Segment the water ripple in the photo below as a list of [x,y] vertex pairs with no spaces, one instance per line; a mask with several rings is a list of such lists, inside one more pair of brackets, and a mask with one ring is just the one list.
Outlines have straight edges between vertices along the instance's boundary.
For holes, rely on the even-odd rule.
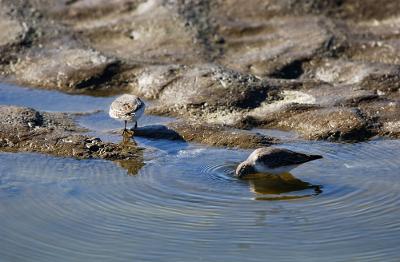
[[[293,143],[282,146],[295,150],[322,154],[324,159],[308,163],[294,170],[292,176],[284,176],[286,187],[278,187],[275,180],[256,180],[244,181],[236,179],[233,174],[236,165],[246,157],[251,151],[208,148],[194,145],[172,144],[163,141],[145,152],[146,165],[134,176],[129,175],[126,170],[111,162],[99,160],[87,160],[83,161],[32,154],[0,154],[0,208],[2,215],[0,222],[0,257],[2,261],[178,261],[215,261],[219,260],[242,261],[263,261],[266,256],[274,260],[285,261],[311,261],[324,258],[329,261],[345,261],[353,259],[363,261],[394,261],[398,258],[400,201],[399,189],[400,141],[378,141],[357,144],[309,143]],[[316,192],[314,185],[322,185],[322,192]]]

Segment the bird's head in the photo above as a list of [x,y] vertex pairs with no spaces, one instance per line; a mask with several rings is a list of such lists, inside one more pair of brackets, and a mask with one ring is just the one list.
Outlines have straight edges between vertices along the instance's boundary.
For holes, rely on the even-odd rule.
[[242,178],[243,178],[250,174],[256,173],[256,172],[253,166],[249,162],[245,161],[238,165],[238,167],[236,169],[235,173],[237,177]]

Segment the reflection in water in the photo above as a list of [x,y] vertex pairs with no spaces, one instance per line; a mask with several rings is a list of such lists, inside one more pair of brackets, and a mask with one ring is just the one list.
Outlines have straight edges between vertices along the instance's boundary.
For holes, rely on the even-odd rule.
[[115,161],[119,166],[127,171],[129,175],[136,175],[139,171],[144,165],[143,151],[142,150],[138,150],[138,146],[133,136],[133,132],[128,130],[122,133],[122,139],[119,145],[121,146],[123,152],[124,151],[130,151],[134,150],[139,152],[137,157],[133,159],[121,160],[117,160]]
[[296,195],[283,195],[281,194],[312,189],[315,195],[322,193],[321,186],[317,185],[313,185],[309,183],[296,178],[290,173],[285,173],[278,175],[269,175],[263,174],[256,178],[253,177],[249,182],[253,193],[264,195],[272,195],[268,197],[266,196],[256,196],[256,200],[281,200],[302,198],[311,196],[313,194],[307,193],[302,193],[300,192]]
[[122,132],[122,140],[120,144],[125,147],[137,146],[136,140],[135,142],[133,135],[134,137],[134,132],[129,130],[124,130],[126,131]]
[[214,171],[222,172],[226,174],[226,177],[248,184],[250,187],[250,191],[255,195],[253,199],[256,200],[287,200],[305,198],[318,195],[322,193],[322,185],[315,185],[301,180],[295,177],[290,173],[283,173],[278,175],[261,173],[250,174],[245,177],[240,179],[236,177],[234,171],[238,164],[238,161],[233,163],[227,163],[218,165],[208,169]]
[[136,175],[143,166],[144,166],[143,159],[137,160],[139,159],[133,159],[131,160],[117,160],[115,161],[118,165],[119,166],[127,171],[128,175]]
[[[238,262],[245,261],[262,262],[267,257],[272,261],[305,261],[397,261],[399,256],[400,212],[399,178],[398,171],[400,167],[400,141],[378,141],[357,144],[301,143],[282,145],[288,149],[324,154],[324,160],[306,164],[293,170],[293,176],[288,174],[272,180],[240,180],[233,176],[234,167],[250,153],[246,150],[232,150],[166,141],[140,140],[138,144],[147,143],[144,152],[145,165],[138,170],[140,165],[129,161],[125,168],[137,176],[131,176],[112,162],[101,160],[79,160],[52,157],[36,154],[22,154],[0,153],[0,261],[97,261],[225,261]],[[254,201],[254,199],[277,200],[298,198],[294,201]],[[136,146],[134,141],[127,141],[127,150]],[[323,194],[318,195],[318,184],[324,185]]]

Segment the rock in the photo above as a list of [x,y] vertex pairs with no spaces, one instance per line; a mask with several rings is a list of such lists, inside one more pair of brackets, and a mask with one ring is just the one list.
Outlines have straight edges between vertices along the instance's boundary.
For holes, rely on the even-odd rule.
[[388,121],[383,123],[381,130],[381,135],[399,139],[400,137],[400,121],[396,121],[398,120],[394,121]]
[[132,88],[132,92],[147,99],[157,99],[161,94],[165,88],[180,77],[179,73],[183,68],[177,65],[162,65],[160,66],[154,66],[148,67],[143,70],[137,76],[137,83],[131,84]]
[[316,70],[313,72],[309,72],[310,76],[322,81],[330,83],[336,86],[345,84],[352,85],[356,85],[365,90],[397,91],[399,89],[400,77],[400,66],[376,63],[372,63],[357,61],[324,59],[318,63],[314,63],[312,66]]
[[[46,12],[52,17],[57,18],[62,18],[66,20],[73,19],[77,20],[91,18],[97,18],[109,14],[123,12],[128,10],[132,8],[137,4],[132,2],[131,0],[116,0],[112,1],[102,0],[98,0],[94,1],[90,0],[68,0],[64,1],[52,1],[53,3],[47,8],[41,11]],[[43,8],[43,5],[38,5],[38,8]]]
[[288,90],[283,90],[281,100],[265,102],[259,107],[248,112],[247,116],[251,118],[253,126],[261,126],[265,128],[275,128],[287,130],[293,130],[299,133],[304,139],[339,141],[360,141],[368,139],[377,132],[370,125],[372,117],[365,117],[363,111],[353,108],[363,104],[371,103],[374,99],[378,99],[378,96],[370,91],[360,90],[353,90],[351,86],[341,86],[319,85],[315,87],[302,89],[302,91]]
[[229,129],[222,126],[215,125],[193,124],[183,124],[178,122],[168,125],[175,130],[187,141],[196,142],[206,144],[213,146],[235,147],[242,148],[255,148],[263,146],[268,146],[277,142],[277,140],[263,135],[246,131],[236,130]]
[[343,141],[360,141],[365,140],[373,135],[368,127],[368,123],[358,110],[349,108],[330,108],[328,109],[322,109],[312,110],[290,116],[286,118],[282,118],[276,123],[276,127],[285,129],[294,130],[301,134],[305,139],[320,140]]
[[235,129],[228,128],[220,125],[213,125],[198,123],[175,122],[162,127],[161,125],[143,127],[136,129],[134,135],[137,136],[141,136],[151,138],[164,139],[179,140],[204,144],[212,146],[223,147],[248,148],[255,148],[264,146],[268,146],[272,144],[278,143],[278,140],[273,138],[256,133]]
[[19,21],[11,17],[6,14],[4,9],[0,9],[0,48],[4,48],[6,46],[12,45],[17,43],[23,40],[24,36],[27,31],[26,24],[25,26]]
[[[284,91],[282,100],[269,103],[263,103],[262,106],[251,111],[247,114],[253,119],[253,125],[268,128],[274,128],[288,130],[293,130],[299,133],[303,138],[313,140],[348,141],[362,141],[368,139],[375,133],[370,124],[370,118],[363,115],[362,111],[355,108],[341,107],[335,107],[344,103],[349,107],[351,103],[350,100],[351,96],[347,97],[344,95],[340,98],[341,93],[337,96],[330,94],[332,98],[325,100],[324,92],[312,95],[298,91]],[[353,103],[358,104],[354,99]],[[321,91],[321,87],[316,90]]]
[[10,15],[11,10],[4,3],[0,3],[0,8],[0,64],[8,62],[15,55],[14,53],[19,49],[19,45],[24,41],[29,30],[28,25],[22,22],[16,17]]
[[[400,15],[400,4],[398,1],[388,0],[375,1],[373,0],[347,0],[343,1],[337,1],[337,16],[350,20],[380,20],[386,18]],[[318,2],[326,2],[322,0],[318,0]]]
[[348,40],[347,46],[344,55],[352,60],[372,63],[393,64],[400,65],[400,57],[399,53],[400,49],[400,41],[398,29],[400,23],[398,16],[388,16],[384,19],[380,20],[371,19],[373,20],[365,20],[349,23],[345,32]]
[[294,79],[299,77],[302,73],[301,66],[301,62],[316,56],[325,50],[333,36],[324,25],[323,21],[315,17],[276,18],[270,19],[261,18],[254,20],[246,14],[244,17],[234,17],[218,16],[219,33],[225,41],[223,48],[223,55],[219,61],[228,67],[246,73],[250,73],[260,76],[265,76],[270,75],[282,78],[289,78]]
[[107,58],[96,51],[77,48],[66,49],[60,48],[61,49],[39,50],[35,50],[32,55],[27,56],[13,67],[14,73],[19,82],[23,84],[37,86],[45,88],[58,89],[69,91],[75,89],[80,89],[97,84],[101,83],[110,79],[114,73],[113,71],[117,65],[115,60]]
[[[111,4],[115,13],[112,12],[105,15],[100,11],[104,9],[103,2],[95,3],[91,1],[80,1],[68,7],[68,9],[77,10],[79,5],[79,11],[70,11],[84,14],[85,3],[90,3],[87,5],[91,15],[83,15],[84,19],[76,19],[79,15],[72,16],[68,21],[74,30],[80,33],[88,40],[94,48],[110,56],[114,56],[121,60],[130,61],[141,61],[147,63],[190,63],[202,61],[202,47],[196,41],[195,36],[195,32],[185,26],[185,20],[179,16],[177,10],[166,7],[161,0],[149,0],[136,5],[122,5],[128,1],[119,1],[119,3]],[[101,10],[94,12],[90,10]]]
[[248,115],[252,121],[253,125],[252,127],[273,128],[277,129],[282,128],[288,131],[290,128],[281,126],[280,121],[301,113],[306,112],[312,111],[321,108],[317,106],[312,104],[300,104],[294,103],[282,104],[278,103],[277,105],[272,104],[272,105],[267,104],[253,111],[250,111]]
[[250,108],[254,108],[267,98],[268,93],[275,88],[268,83],[260,80],[251,75],[241,74],[234,71],[225,69],[221,66],[207,65],[192,67],[181,70],[176,79],[163,88],[158,100],[159,107],[152,108],[152,112],[171,113],[178,112],[178,114],[182,114],[192,110],[199,114],[203,114],[223,109],[228,110]]
[[22,40],[26,30],[19,22],[8,17],[3,14],[0,17],[0,47],[4,48],[5,46],[10,45],[17,43]]
[[286,118],[295,114],[315,109],[320,107],[316,103],[316,99],[315,97],[304,92],[293,90],[283,90],[279,95],[279,99],[270,101],[265,101],[258,107],[248,112],[246,115],[252,119],[255,126],[276,127],[278,122],[282,119]]
[[5,151],[15,151],[36,152],[45,153],[57,156],[75,157],[79,159],[94,158],[98,158],[110,160],[120,160],[141,159],[140,149],[136,145],[116,144],[103,142],[98,138],[78,134],[86,130],[75,125],[73,121],[67,114],[61,113],[57,113],[39,112],[30,108],[11,106],[0,106],[0,150]]
[[334,59],[323,59],[323,60],[311,63],[311,66],[315,68],[315,71],[311,73],[310,77],[314,77],[319,80],[325,82],[333,84],[356,84],[360,83],[372,74],[383,74],[389,71],[397,71],[399,67],[382,64],[372,63],[368,63],[357,61]]
[[356,85],[335,85],[335,86],[327,84],[320,84],[316,85],[313,85],[306,87],[300,91],[295,91],[297,92],[310,97],[314,100],[314,104],[319,106],[328,108],[333,107],[341,106],[354,107],[358,105],[359,103],[367,101],[371,101],[378,98],[379,96],[375,91],[371,90],[363,90],[360,86]]
[[400,113],[400,100],[398,99],[394,100],[390,99],[382,99],[372,102],[374,103],[364,103],[360,105],[360,107],[366,115],[370,118],[375,120],[374,123],[375,132],[382,136],[385,136],[395,138],[400,138],[400,123],[399,119]]
[[43,112],[41,113],[33,109],[24,107],[10,106],[0,105],[0,120],[2,132],[1,131],[2,135],[17,138],[22,134],[27,134],[34,131],[44,128],[41,132],[48,132],[52,130],[57,129],[76,132],[83,131],[83,129],[76,126],[74,122],[66,114],[62,113],[53,113]]
[[244,17],[247,15],[254,19],[264,19],[267,17],[285,16],[292,15],[321,14],[329,14],[330,11],[338,9],[341,5],[341,1],[309,0],[254,0],[250,1],[242,0],[232,0],[228,1],[222,0],[217,0],[218,11],[231,18],[238,17]]

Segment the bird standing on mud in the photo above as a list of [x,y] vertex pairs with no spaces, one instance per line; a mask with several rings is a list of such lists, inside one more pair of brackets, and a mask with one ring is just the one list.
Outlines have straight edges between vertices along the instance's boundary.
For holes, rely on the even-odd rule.
[[311,155],[300,153],[295,152],[290,150],[277,148],[267,147],[269,148],[261,148],[257,149],[251,153],[249,157],[237,167],[235,174],[240,178],[244,178],[249,175],[258,173],[273,174],[275,175],[289,172],[291,170],[304,163],[314,160],[322,158],[322,156],[318,155]]
[[113,101],[110,107],[109,114],[112,118],[122,121],[124,121],[125,125],[124,130],[124,134],[127,130],[126,127],[128,122],[135,122],[134,128],[137,129],[137,122],[139,118],[143,115],[145,109],[145,105],[143,101],[137,96],[128,94],[124,94]]

